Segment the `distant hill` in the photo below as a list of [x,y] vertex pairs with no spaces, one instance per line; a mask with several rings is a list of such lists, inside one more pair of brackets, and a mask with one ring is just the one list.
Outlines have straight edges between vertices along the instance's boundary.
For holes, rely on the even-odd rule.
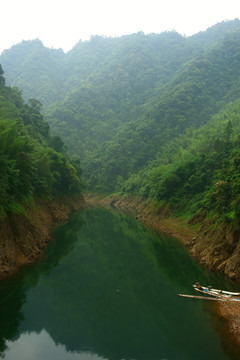
[[[137,52],[146,45],[145,51],[149,51],[149,55],[156,58],[161,51],[161,57],[160,62],[164,60],[171,63],[175,56],[175,66],[185,61],[185,57],[191,57],[191,52],[198,48],[198,52],[200,51],[199,47],[205,49],[218,41],[228,33],[233,31],[239,28],[239,19],[232,21],[224,22],[217,24],[206,31],[187,38],[184,38],[176,33],[170,32],[159,34],[153,34],[145,36],[142,32],[136,34],[124,36],[119,38],[108,38],[97,36],[93,36],[90,41],[79,41],[72,50],[65,54],[62,49],[50,49],[43,46],[42,42],[38,39],[31,41],[24,41],[3,52],[0,56],[0,62],[4,70],[7,84],[17,86],[23,90],[23,95],[26,101],[29,97],[36,97],[45,106],[49,105],[55,101],[65,97],[66,93],[78,87],[80,82],[92,74],[101,71],[107,63],[114,68],[114,62],[125,60],[133,51]],[[182,48],[181,53],[173,49],[175,45]],[[188,42],[188,53],[186,54],[186,48],[183,44]]]

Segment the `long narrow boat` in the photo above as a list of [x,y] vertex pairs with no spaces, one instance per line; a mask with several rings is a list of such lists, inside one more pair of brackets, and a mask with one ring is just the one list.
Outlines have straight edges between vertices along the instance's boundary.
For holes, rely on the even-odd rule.
[[184,294],[178,294],[178,296],[189,298],[199,299],[204,300],[210,300],[213,301],[211,300],[219,301],[217,300],[224,301],[224,299],[211,297],[201,296],[192,295]]
[[204,300],[221,301],[240,301],[240,298],[233,298],[229,297],[231,298],[214,297],[199,296],[183,294],[178,294],[178,296],[189,298],[199,299]]

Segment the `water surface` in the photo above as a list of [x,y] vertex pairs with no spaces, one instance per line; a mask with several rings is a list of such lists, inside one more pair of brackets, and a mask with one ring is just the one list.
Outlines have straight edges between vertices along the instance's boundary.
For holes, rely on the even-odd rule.
[[234,285],[225,280],[203,271],[191,258],[183,245],[176,239],[149,231],[133,218],[123,214],[114,213],[102,208],[88,210],[75,216],[66,224],[55,231],[53,235],[55,241],[51,242],[43,258],[32,267],[26,267],[16,278],[0,283],[0,354],[7,360],[55,360],[97,360],[101,359],[118,360],[190,360],[237,359],[222,345],[221,334],[212,316],[216,308],[216,303],[180,298],[177,293],[193,293],[192,284],[198,281],[216,286],[229,288]]

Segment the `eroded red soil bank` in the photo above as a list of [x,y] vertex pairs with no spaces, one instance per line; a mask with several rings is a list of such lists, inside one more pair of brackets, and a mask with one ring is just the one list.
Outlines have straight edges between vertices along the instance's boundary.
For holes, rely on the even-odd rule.
[[32,263],[39,258],[50,239],[50,234],[54,227],[58,224],[66,221],[70,213],[85,207],[85,202],[81,196],[77,196],[73,197],[62,197],[54,200],[44,201],[40,200],[35,203],[34,206],[26,205],[25,208],[26,215],[20,214],[8,214],[3,218],[0,219],[0,279],[9,276],[18,270],[21,265]]

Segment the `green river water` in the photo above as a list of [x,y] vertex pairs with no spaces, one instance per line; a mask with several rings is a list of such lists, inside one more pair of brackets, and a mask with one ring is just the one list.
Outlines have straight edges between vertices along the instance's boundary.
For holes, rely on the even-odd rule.
[[223,322],[217,315],[217,303],[178,297],[177,293],[194,294],[192,284],[197,281],[206,284],[233,289],[235,285],[223,278],[202,270],[190,256],[181,242],[168,236],[158,234],[145,228],[131,216],[112,212],[103,208],[96,208],[75,215],[64,225],[56,229],[53,234],[54,241],[49,244],[44,256],[34,266],[26,267],[13,279],[0,282],[0,356],[7,360],[105,360],[196,360],[200,359],[215,360],[238,359],[237,349],[224,341]]

